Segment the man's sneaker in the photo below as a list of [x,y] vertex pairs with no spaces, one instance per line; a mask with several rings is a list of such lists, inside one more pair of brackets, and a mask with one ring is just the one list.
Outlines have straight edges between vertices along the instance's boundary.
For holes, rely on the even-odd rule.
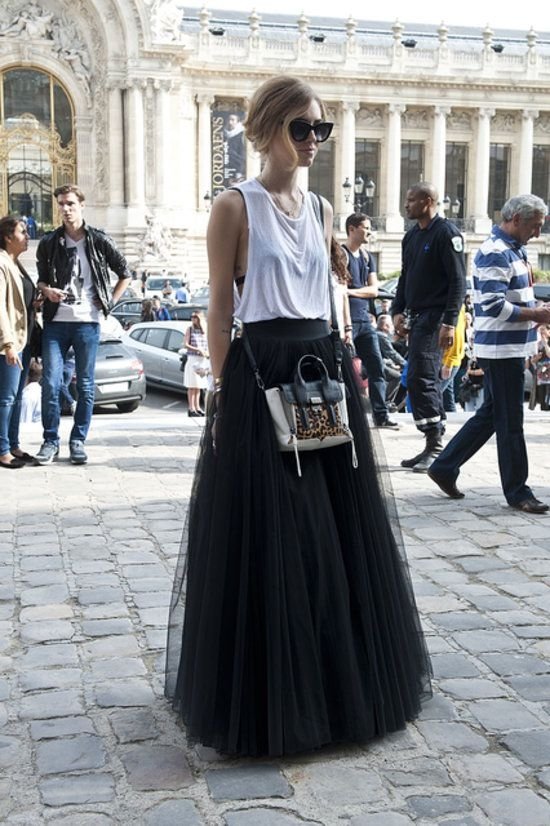
[[51,441],[44,441],[35,457],[36,464],[43,465],[49,464],[52,462],[58,457],[59,451],[59,446]]
[[70,459],[71,463],[76,464],[85,464],[88,459],[86,452],[84,450],[84,445],[83,441],[79,440],[74,440],[69,443],[70,455]]
[[375,427],[382,429],[390,429],[395,430],[400,429],[400,424],[388,418],[387,418],[379,422],[375,422]]

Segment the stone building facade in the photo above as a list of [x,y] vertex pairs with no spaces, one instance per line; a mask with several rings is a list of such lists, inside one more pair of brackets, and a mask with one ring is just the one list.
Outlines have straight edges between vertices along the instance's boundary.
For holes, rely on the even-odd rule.
[[[145,252],[154,250],[154,261],[199,283],[206,278],[205,234],[210,204],[218,191],[243,176],[258,174],[261,161],[243,141],[242,125],[249,97],[262,80],[275,73],[293,73],[312,83],[328,105],[335,129],[303,184],[321,192],[334,203],[336,229],[341,231],[346,215],[357,206],[372,215],[376,233],[371,245],[382,273],[398,270],[404,224],[402,203],[407,186],[422,178],[433,181],[441,193],[441,208],[464,229],[468,250],[474,250],[509,195],[530,191],[550,199],[550,35],[525,32],[387,24],[337,19],[259,15],[180,8],[175,0],[10,0],[0,0],[0,210],[32,213],[40,231],[58,221],[51,195],[57,184],[76,180],[86,194],[89,221],[110,231],[137,267],[143,264]],[[550,233],[529,247],[534,265],[550,271]]]

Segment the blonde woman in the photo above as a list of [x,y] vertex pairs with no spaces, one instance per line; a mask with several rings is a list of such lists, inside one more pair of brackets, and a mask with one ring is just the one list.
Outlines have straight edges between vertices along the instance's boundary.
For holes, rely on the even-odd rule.
[[[350,444],[301,453],[301,477],[297,475],[294,455],[279,451],[265,397],[256,380],[241,337],[231,338],[233,316],[240,320],[266,387],[291,380],[297,361],[307,353],[322,358],[333,379],[336,374],[335,348],[329,332],[329,248],[333,209],[323,200],[322,218],[316,202],[298,184],[298,170],[312,166],[320,143],[330,137],[332,127],[320,97],[302,80],[286,76],[269,79],[253,94],[245,126],[246,136],[263,157],[262,174],[216,197],[207,234],[210,267],[209,348],[216,390],[213,415],[207,421],[190,504],[189,521],[175,584],[168,649],[166,690],[184,719],[189,737],[225,753],[250,756],[291,754],[338,742],[363,742],[405,726],[419,712],[421,696],[429,690],[429,664],[406,568],[389,523],[351,362],[345,351],[343,369],[360,468],[352,465]],[[183,634],[179,620],[185,604]]]

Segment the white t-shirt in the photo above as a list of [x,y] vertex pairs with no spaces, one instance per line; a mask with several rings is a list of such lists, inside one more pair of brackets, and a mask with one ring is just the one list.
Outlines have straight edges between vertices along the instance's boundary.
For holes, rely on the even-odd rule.
[[24,423],[41,421],[41,395],[42,389],[39,382],[35,381],[28,383],[23,390],[21,400],[21,405],[20,422]]
[[262,321],[279,318],[292,319],[330,319],[330,307],[327,251],[320,222],[315,212],[311,197],[305,195],[299,217],[293,218],[281,212],[270,194],[257,179],[251,179],[235,187],[241,191],[245,201],[249,233],[247,274],[240,297],[235,288],[234,297],[235,302],[234,315],[244,323]]
[[[70,283],[65,288],[68,295],[66,300],[61,301],[53,321],[66,322],[100,322],[100,311],[93,302],[97,295],[92,279],[91,268],[86,253],[86,239],[84,238],[76,242],[66,234],[65,239],[66,248],[69,255],[74,255],[74,262],[73,271]],[[74,249],[75,253],[70,252]]]

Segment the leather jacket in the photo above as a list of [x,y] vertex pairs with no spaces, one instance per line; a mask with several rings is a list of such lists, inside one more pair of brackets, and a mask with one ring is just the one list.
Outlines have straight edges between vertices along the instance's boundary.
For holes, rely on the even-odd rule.
[[[109,269],[117,275],[119,280],[132,278],[126,259],[117,249],[112,239],[101,230],[84,224],[86,243],[86,254],[90,264],[92,279],[103,312],[106,317],[112,306],[112,294]],[[37,252],[37,262],[38,282],[42,282],[51,287],[63,289],[71,282],[72,264],[66,248],[64,227],[60,226],[55,230],[45,235],[40,241]],[[43,316],[45,321],[52,321],[60,304],[45,299],[43,307]]]

